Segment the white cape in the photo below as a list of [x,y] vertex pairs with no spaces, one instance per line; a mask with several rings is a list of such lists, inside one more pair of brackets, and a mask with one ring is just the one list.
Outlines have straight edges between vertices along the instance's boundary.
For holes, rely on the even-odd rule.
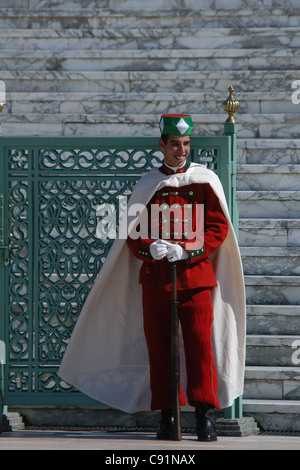
[[[109,406],[129,413],[150,410],[149,366],[147,348],[143,330],[142,296],[141,286],[138,282],[139,272],[142,262],[135,258],[124,239],[119,238],[115,240],[107,258],[88,296],[74,329],[58,373],[62,379],[76,387],[89,396]],[[191,164],[186,172],[168,176],[155,169],[146,174],[136,185],[128,204],[147,204],[156,190],[166,186],[177,187],[194,183],[209,183],[219,198],[224,212],[228,219],[229,227],[227,238],[211,258],[218,286],[214,290],[213,300],[214,308],[213,340],[214,354],[218,378],[218,396],[221,408],[232,406],[234,399],[243,394],[245,351],[245,320],[246,316],[244,280],[241,259],[237,241],[230,219],[222,185],[214,172],[199,164]],[[181,383],[185,383],[183,367]]]

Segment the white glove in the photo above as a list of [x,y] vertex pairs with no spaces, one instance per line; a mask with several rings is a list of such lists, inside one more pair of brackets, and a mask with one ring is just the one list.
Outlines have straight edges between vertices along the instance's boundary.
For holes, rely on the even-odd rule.
[[158,240],[150,245],[150,252],[153,258],[160,261],[163,257],[167,256],[168,261],[171,262],[176,261],[183,260],[188,258],[188,253],[184,248],[177,244],[173,244],[165,240]]
[[168,247],[165,243],[164,241],[159,239],[160,240],[157,240],[150,245],[150,252],[152,256],[155,260],[160,260],[166,256],[168,252]]
[[170,245],[168,250],[167,257],[168,261],[171,262],[183,260],[188,258],[188,254],[186,250],[181,246],[177,244],[175,244],[167,243]]

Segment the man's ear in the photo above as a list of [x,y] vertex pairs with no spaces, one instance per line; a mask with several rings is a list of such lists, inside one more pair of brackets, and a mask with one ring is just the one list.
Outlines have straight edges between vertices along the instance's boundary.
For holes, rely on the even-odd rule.
[[165,148],[165,144],[163,140],[161,138],[159,141],[159,145],[160,149],[164,152]]

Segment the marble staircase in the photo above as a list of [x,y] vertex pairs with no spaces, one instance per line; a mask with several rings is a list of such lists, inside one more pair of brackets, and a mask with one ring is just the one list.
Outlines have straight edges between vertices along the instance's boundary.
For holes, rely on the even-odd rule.
[[300,383],[299,364],[293,362],[300,338],[300,178],[300,160],[299,107],[292,102],[292,83],[299,78],[300,8],[298,0],[255,0],[251,3],[245,0],[155,0],[141,8],[141,0],[67,0],[63,3],[46,0],[11,0],[0,0],[0,79],[6,82],[7,102],[1,117],[3,135],[158,135],[157,122],[162,111],[193,113],[196,134],[223,134],[224,113],[221,104],[227,96],[227,88],[232,84],[240,104],[237,120],[239,124],[237,193],[240,215],[240,243],[246,278],[248,319],[247,342],[247,368],[245,381],[244,412],[255,417],[263,429],[300,430]]
[[157,0],[141,10],[138,0],[92,1],[70,1],[62,3],[43,0],[12,0],[7,9],[7,1],[1,0],[0,5],[0,62],[1,78],[7,85],[7,104],[1,116],[4,134],[82,135],[109,134],[157,135],[157,118],[162,109],[181,110],[184,102],[193,115],[198,133],[222,132],[223,113],[221,107],[227,87],[233,83],[238,93],[243,93],[239,114],[239,138],[275,138],[297,135],[298,119],[295,106],[291,101],[291,83],[296,79],[300,60],[298,31],[300,12],[295,0],[290,0],[282,7],[282,2],[274,0],[250,4],[244,0],[228,1],[209,0],[197,2],[185,0]]
[[255,418],[264,429],[295,431],[299,431],[300,379],[299,371],[300,329],[300,259],[299,164],[299,153],[300,141],[296,139],[242,139],[238,141],[239,150],[237,183],[240,217],[239,241],[243,260],[247,293],[247,368],[245,380],[244,407],[245,411]]

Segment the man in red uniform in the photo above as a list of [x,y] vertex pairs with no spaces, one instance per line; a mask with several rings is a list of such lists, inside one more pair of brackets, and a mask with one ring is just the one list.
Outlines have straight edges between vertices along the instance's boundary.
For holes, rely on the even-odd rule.
[[[178,187],[165,187],[154,194],[147,206],[149,231],[148,238],[128,238],[127,243],[135,256],[143,261],[139,277],[143,293],[144,330],[147,343],[150,367],[151,410],[161,410],[161,426],[157,435],[158,439],[172,439],[174,435],[174,421],[172,413],[171,361],[171,262],[177,262],[177,295],[179,303],[178,312],[183,337],[187,376],[187,388],[186,392],[188,403],[196,408],[197,432],[199,440],[217,440],[214,425],[214,409],[220,407],[217,395],[217,378],[211,341],[213,319],[212,292],[216,284],[213,267],[209,257],[225,240],[228,230],[228,222],[223,212],[218,198],[208,183],[188,184]],[[190,151],[190,136],[193,126],[191,117],[187,115],[163,115],[160,124],[162,133],[159,145],[164,155],[164,161],[159,170],[164,174],[185,173],[187,169],[186,161]],[[182,389],[179,396],[181,405],[187,404]]]

